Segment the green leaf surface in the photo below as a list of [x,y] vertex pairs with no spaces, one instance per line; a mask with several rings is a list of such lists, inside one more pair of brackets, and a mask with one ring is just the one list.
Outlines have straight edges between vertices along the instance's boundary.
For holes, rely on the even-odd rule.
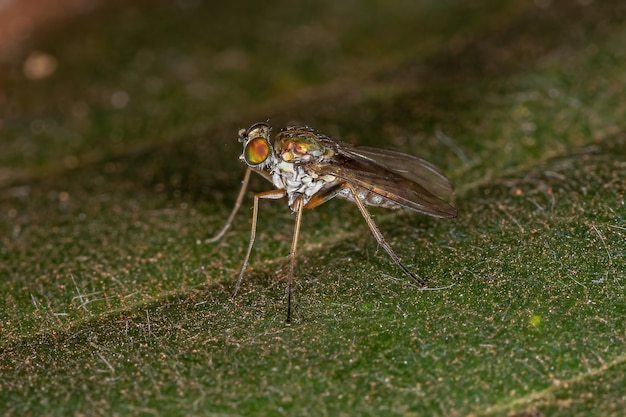
[[[554,416],[621,415],[626,407],[626,260],[626,76],[626,6],[617,1],[445,2],[435,1],[276,3],[231,2],[217,5],[196,1],[139,3],[105,8],[33,38],[21,55],[3,64],[0,86],[5,109],[0,119],[0,412],[4,415],[190,415]],[[401,259],[430,284],[427,290],[416,288],[377,245],[354,204],[337,199],[305,213],[300,236],[292,325],[286,325],[285,283],[294,218],[284,202],[261,203],[256,246],[239,295],[229,298],[249,240],[251,194],[272,188],[263,178],[255,179],[231,230],[215,245],[204,241],[222,226],[236,198],[243,172],[236,130],[269,119],[276,130],[289,123],[304,123],[347,142],[398,149],[439,165],[455,183],[458,219],[439,220],[413,213],[371,209],[376,223]],[[42,80],[27,76],[24,64],[38,55],[57,63],[53,73]]]

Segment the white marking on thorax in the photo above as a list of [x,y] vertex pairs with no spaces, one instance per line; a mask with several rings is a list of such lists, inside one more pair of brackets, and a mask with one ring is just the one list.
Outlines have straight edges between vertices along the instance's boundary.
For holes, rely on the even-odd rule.
[[280,189],[285,189],[287,195],[289,207],[293,208],[296,198],[301,196],[303,199],[303,204],[305,204],[328,182],[329,178],[316,178],[312,175],[306,172],[301,166],[285,161],[280,161],[274,165],[271,171],[273,185]]

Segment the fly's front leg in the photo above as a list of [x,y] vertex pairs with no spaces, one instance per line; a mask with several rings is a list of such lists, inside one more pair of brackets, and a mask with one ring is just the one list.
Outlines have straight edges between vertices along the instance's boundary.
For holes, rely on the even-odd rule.
[[410,271],[401,261],[386,241],[371,217],[364,204],[358,196],[357,189],[352,185],[348,183],[346,185],[349,189],[354,199],[357,206],[378,243],[389,255],[396,264],[409,276],[422,286],[426,286],[425,281]]
[[256,235],[257,220],[259,200],[262,199],[268,199],[277,200],[283,198],[286,194],[285,190],[272,190],[260,193],[259,193],[254,196],[252,223],[250,235],[250,239],[246,255],[242,266],[233,292],[231,298],[235,297],[241,284],[246,269],[248,265],[249,259]]
[[233,221],[236,214],[241,206],[243,198],[249,182],[251,172],[252,172],[251,168],[247,168],[242,184],[241,188],[234,207],[222,229],[215,235],[205,240],[206,243],[213,243],[217,241],[222,238],[231,225]]

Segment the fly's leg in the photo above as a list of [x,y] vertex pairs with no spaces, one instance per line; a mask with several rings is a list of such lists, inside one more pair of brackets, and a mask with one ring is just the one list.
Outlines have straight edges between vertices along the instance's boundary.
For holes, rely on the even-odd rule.
[[206,243],[213,243],[221,239],[226,232],[230,227],[233,221],[236,214],[241,206],[243,198],[249,182],[250,176],[252,170],[249,168],[247,168],[244,178],[242,181],[242,185],[234,207],[222,229],[215,235],[205,240]]
[[297,246],[298,239],[304,205],[299,197],[296,201],[297,207],[296,216],[296,220],[295,224],[293,237],[290,254],[290,267],[288,279],[287,292],[287,314],[286,323],[291,323],[291,309],[292,287],[295,265]]
[[231,298],[235,297],[241,284],[246,269],[248,265],[249,259],[254,242],[256,234],[258,207],[260,199],[268,199],[277,200],[285,197],[285,190],[270,190],[268,191],[259,193],[254,196],[252,223],[249,244],[246,255],[233,292]]
[[354,199],[357,206],[378,243],[389,255],[392,259],[402,270],[405,273],[417,282],[420,286],[426,286],[425,281],[413,273],[404,265],[402,263],[398,257],[386,241],[367,210],[364,204],[358,196],[357,189],[351,184],[347,183],[346,185],[350,191]]

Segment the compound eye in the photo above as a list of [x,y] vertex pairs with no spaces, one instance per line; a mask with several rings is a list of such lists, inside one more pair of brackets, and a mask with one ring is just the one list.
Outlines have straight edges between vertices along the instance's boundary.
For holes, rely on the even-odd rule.
[[258,137],[249,141],[246,145],[244,153],[244,157],[246,162],[250,165],[258,165],[264,162],[268,158],[270,149],[268,143],[266,139],[262,137]]

